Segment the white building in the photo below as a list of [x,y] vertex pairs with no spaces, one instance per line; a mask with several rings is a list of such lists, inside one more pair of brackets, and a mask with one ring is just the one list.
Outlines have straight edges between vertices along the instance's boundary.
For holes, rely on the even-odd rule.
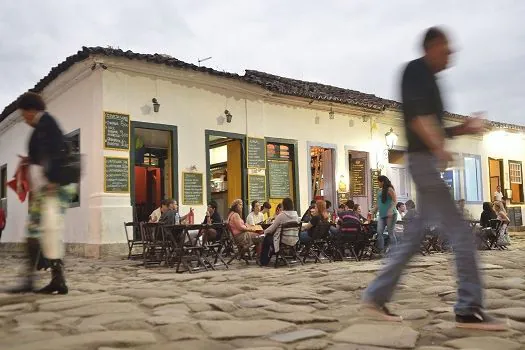
[[[94,257],[122,250],[125,246],[123,222],[132,220],[134,213],[143,219],[162,197],[179,199],[182,214],[195,207],[196,221],[202,221],[208,199],[215,199],[223,213],[234,198],[270,200],[274,205],[287,193],[295,199],[301,212],[305,210],[312,197],[319,194],[336,203],[339,186],[346,187],[352,198],[363,206],[364,213],[372,203],[372,169],[380,169],[391,178],[401,200],[413,199],[417,202],[417,195],[406,171],[404,157],[405,143],[399,103],[351,90],[285,78],[250,70],[242,76],[185,63],[166,55],[147,55],[100,47],[83,49],[54,68],[32,89],[43,94],[50,111],[59,121],[64,131],[78,140],[81,153],[86,155],[79,195],[67,213],[66,241],[70,252]],[[458,163],[443,175],[452,186],[456,199],[465,198],[470,210],[477,218],[483,201],[490,201],[497,184],[510,191],[512,218],[520,223],[524,200],[522,163],[525,159],[525,126],[492,123],[493,130],[483,137],[465,137],[452,140],[448,146],[458,154]],[[30,132],[15,109],[16,100],[0,114],[0,139],[1,197],[7,212],[7,225],[2,237],[2,244],[10,250],[13,243],[23,242],[27,203],[20,203],[15,193],[6,189],[6,182],[12,178],[18,163],[17,154],[26,154],[26,145]],[[385,135],[390,129],[400,137],[388,151]],[[464,117],[450,114],[446,117],[451,124],[461,121]],[[319,154],[323,159],[318,165],[316,158]],[[257,167],[248,169],[247,162]]]

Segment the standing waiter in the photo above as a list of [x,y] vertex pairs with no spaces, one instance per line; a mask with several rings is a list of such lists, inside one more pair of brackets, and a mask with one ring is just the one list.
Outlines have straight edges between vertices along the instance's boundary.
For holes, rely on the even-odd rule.
[[505,330],[505,325],[484,313],[481,281],[476,248],[473,236],[467,224],[462,218],[446,185],[440,177],[440,169],[453,158],[445,148],[445,138],[478,133],[483,129],[482,120],[475,118],[468,118],[463,124],[453,127],[444,128],[444,108],[435,75],[447,68],[451,52],[446,34],[441,29],[434,27],[427,30],[423,40],[424,56],[408,63],[404,71],[401,84],[404,120],[408,146],[409,169],[417,189],[420,215],[408,222],[402,243],[393,253],[387,264],[366,290],[363,297],[363,311],[372,316],[389,321],[401,321],[402,318],[389,312],[385,305],[391,298],[405,266],[414,254],[419,251],[425,224],[437,215],[450,237],[455,257],[458,280],[457,301],[454,309],[457,327],[485,330]]

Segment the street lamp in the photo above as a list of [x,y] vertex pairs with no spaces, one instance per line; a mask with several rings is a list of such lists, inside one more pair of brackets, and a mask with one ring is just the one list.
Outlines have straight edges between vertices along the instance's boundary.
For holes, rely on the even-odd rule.
[[398,138],[398,136],[393,130],[393,128],[390,128],[390,129],[385,135],[386,142],[388,150],[392,150],[396,146]]

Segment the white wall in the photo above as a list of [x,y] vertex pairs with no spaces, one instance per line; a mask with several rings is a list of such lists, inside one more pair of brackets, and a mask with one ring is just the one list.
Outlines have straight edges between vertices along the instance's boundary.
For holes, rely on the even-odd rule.
[[[57,120],[65,134],[80,128],[80,145],[81,153],[89,155],[84,159],[84,176],[81,182],[80,191],[80,206],[68,209],[65,220],[65,241],[69,243],[97,243],[99,239],[99,234],[96,228],[100,215],[99,207],[93,201],[90,190],[94,183],[103,181],[101,177],[93,176],[96,172],[91,156],[95,152],[100,152],[100,147],[94,147],[92,122],[95,117],[101,119],[100,93],[101,77],[97,72],[91,72],[83,65],[78,65],[65,73],[45,89],[43,93],[49,111]],[[0,135],[0,165],[7,163],[8,167],[8,181],[12,178],[18,164],[17,154],[27,155],[27,145],[32,129],[21,121]],[[25,240],[25,226],[28,209],[27,202],[21,204],[13,190],[8,190],[8,213],[7,226],[2,238],[2,242],[20,242]]]

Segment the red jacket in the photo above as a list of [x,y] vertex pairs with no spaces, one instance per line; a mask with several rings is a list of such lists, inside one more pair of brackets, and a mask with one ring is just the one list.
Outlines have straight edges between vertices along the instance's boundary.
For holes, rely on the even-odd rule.
[[30,189],[29,183],[28,172],[28,165],[19,165],[13,179],[7,183],[9,187],[16,192],[21,202],[24,202]]

